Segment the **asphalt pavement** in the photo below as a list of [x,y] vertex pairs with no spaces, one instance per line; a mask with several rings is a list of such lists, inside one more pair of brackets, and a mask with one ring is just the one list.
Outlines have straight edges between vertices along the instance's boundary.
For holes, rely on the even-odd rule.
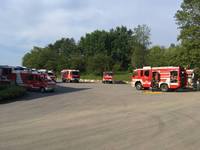
[[90,83],[59,83],[55,92],[48,93],[30,92],[23,98],[14,100],[0,102],[0,150],[198,150],[200,146],[200,92],[194,92],[190,91],[184,92],[168,92],[164,93],[160,92],[154,93],[141,91],[137,91],[128,84],[112,84]]

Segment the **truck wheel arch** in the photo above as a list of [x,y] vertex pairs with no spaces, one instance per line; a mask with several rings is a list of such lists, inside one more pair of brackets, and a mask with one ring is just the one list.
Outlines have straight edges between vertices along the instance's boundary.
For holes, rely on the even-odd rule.
[[140,81],[137,81],[135,84],[136,89],[138,90],[142,90],[143,86],[142,88],[142,85]]
[[45,88],[44,87],[40,87],[40,91],[41,93],[45,93]]
[[163,82],[160,86],[161,91],[163,92],[167,92],[169,89],[169,88],[168,84],[164,83]]

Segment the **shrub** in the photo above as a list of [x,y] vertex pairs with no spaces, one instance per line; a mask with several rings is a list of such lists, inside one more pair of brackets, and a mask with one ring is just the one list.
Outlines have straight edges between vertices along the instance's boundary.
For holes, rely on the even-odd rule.
[[[26,89],[22,87],[16,86],[7,86],[7,88],[5,88],[2,90],[0,90],[0,100],[4,100],[9,99],[20,97],[25,95],[26,91]],[[3,87],[2,84],[0,87]]]
[[9,85],[5,84],[0,84],[0,91],[5,89],[9,87]]

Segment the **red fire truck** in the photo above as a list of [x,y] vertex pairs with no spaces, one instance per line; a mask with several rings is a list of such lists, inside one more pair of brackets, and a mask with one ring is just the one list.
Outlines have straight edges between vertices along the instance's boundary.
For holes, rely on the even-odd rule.
[[62,82],[67,82],[65,81],[70,82],[77,82],[78,83],[80,79],[80,71],[78,70],[74,70],[66,69],[61,71],[61,76]]
[[152,88],[153,89],[160,89],[160,90],[165,92],[169,90],[170,89],[175,89],[182,88],[186,87],[187,82],[187,78],[186,71],[184,68],[172,66],[168,66],[170,67],[144,67],[141,69],[137,69],[133,71],[132,78],[132,86],[136,87],[137,90]]
[[114,79],[113,76],[113,72],[103,72],[103,76],[102,83],[108,83],[106,82],[110,83],[113,83]]
[[31,69],[29,69],[21,67],[3,66],[0,66],[0,84],[11,84],[21,86],[29,90],[40,90],[41,92],[50,91],[54,91],[54,90],[56,86],[55,82],[51,81],[53,80],[44,79],[46,80],[41,79],[41,74],[36,71],[34,71]]
[[56,82],[56,77],[53,73],[53,71],[44,69],[40,69],[37,71],[41,73],[41,77],[44,78],[48,78],[49,77],[54,81]]

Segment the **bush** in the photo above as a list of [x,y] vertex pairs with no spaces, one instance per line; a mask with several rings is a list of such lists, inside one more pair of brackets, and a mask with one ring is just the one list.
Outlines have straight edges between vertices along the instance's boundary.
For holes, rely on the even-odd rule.
[[9,87],[9,85],[5,84],[0,84],[0,91],[5,89]]
[[8,86],[6,87],[6,85],[1,85],[0,87],[2,88],[4,86],[7,88],[5,88],[2,90],[0,90],[0,100],[4,100],[9,99],[20,97],[25,95],[26,91],[26,89],[22,87],[16,86]]

